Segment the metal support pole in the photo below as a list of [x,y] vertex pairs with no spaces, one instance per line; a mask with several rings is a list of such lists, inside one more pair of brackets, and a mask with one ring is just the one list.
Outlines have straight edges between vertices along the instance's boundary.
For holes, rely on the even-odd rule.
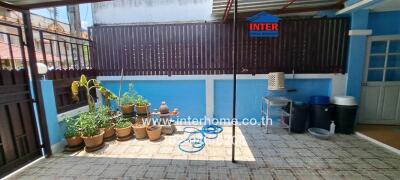
[[236,38],[237,40],[236,33],[236,19],[238,3],[237,0],[234,0],[235,2],[233,22],[233,49],[232,53],[233,55],[233,61],[232,59],[233,65],[233,109],[232,128],[232,162],[235,163],[235,146],[236,140],[235,136],[236,122],[236,67],[237,49],[237,45]]
[[41,137],[43,141],[42,148],[44,148],[44,157],[48,157],[52,154],[51,149],[48,130],[47,125],[44,108],[43,99],[40,81],[39,74],[38,76],[37,62],[34,44],[33,31],[30,16],[29,10],[25,10],[23,11],[24,33],[25,31],[26,44],[28,52],[28,56],[32,86],[33,92],[35,99],[35,103],[37,104],[39,127],[42,137]]

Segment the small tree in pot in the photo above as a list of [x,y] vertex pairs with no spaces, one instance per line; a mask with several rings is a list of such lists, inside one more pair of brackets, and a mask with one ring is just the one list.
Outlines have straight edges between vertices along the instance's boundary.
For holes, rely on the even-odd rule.
[[129,136],[131,135],[132,127],[131,129],[132,124],[128,118],[124,118],[120,117],[119,119],[118,117],[115,127],[117,136],[120,138],[130,137]]
[[114,128],[115,126],[113,122],[113,118],[110,112],[110,108],[106,106],[100,106],[97,110],[97,118],[96,118],[99,129],[104,131],[103,139],[108,140],[111,138],[115,135],[115,130]]
[[132,83],[130,83],[128,92],[125,92],[122,97],[121,97],[119,101],[120,105],[120,108],[123,114],[132,114],[134,111],[137,95],[137,93],[134,89],[134,87]]
[[149,114],[150,106],[151,105],[148,100],[144,98],[145,97],[139,95],[137,98],[136,103],[137,113],[141,115],[145,115]]
[[81,138],[81,134],[79,130],[78,121],[74,118],[69,117],[64,119],[65,125],[65,130],[64,137],[65,137],[69,148],[71,148],[79,146],[83,143],[83,139]]
[[96,118],[96,114],[93,112],[84,112],[86,113],[81,113],[78,118],[80,129],[81,129],[82,137],[85,143],[86,148],[96,148],[102,145],[103,143],[103,139],[104,131],[100,130],[98,126]]

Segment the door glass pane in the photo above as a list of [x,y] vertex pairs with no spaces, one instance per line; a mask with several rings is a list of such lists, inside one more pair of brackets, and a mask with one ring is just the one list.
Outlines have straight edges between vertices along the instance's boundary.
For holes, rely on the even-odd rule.
[[372,41],[371,48],[371,53],[385,53],[386,51],[386,41],[374,41],[373,43]]
[[386,72],[386,76],[385,81],[400,81],[400,69],[388,69]]
[[387,67],[400,67],[400,55],[389,55],[388,58]]
[[389,48],[389,53],[400,53],[400,40],[395,40],[397,41],[390,41]]
[[368,70],[368,79],[366,80],[371,81],[382,81],[383,77],[383,70],[379,69],[380,70]]
[[369,64],[369,68],[383,68],[384,66],[385,60],[385,56],[370,56]]

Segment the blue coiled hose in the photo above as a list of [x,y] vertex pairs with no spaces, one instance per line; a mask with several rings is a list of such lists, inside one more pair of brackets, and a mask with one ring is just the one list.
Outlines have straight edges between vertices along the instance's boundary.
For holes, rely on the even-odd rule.
[[[215,139],[217,138],[219,133],[223,132],[223,128],[219,126],[215,125],[204,125],[201,130],[197,128],[193,127],[186,127],[182,130],[185,132],[190,134],[189,135],[186,139],[181,142],[180,142],[178,146],[181,151],[189,153],[193,153],[201,151],[205,146],[205,139]],[[184,148],[184,144],[190,144],[193,148],[189,150]],[[201,137],[195,137],[199,135]]]

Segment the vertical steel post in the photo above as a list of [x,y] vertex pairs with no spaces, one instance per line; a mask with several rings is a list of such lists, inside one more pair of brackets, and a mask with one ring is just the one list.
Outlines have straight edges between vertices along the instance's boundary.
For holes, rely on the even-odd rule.
[[39,122],[39,128],[41,132],[43,143],[42,147],[44,148],[44,157],[48,157],[52,154],[51,149],[48,130],[47,125],[44,108],[41,86],[38,73],[36,56],[34,44],[33,31],[29,10],[24,10],[23,13],[24,30],[25,32],[26,44],[28,52],[28,57],[31,77],[33,93],[34,93],[35,100],[34,100],[37,105],[38,114]]
[[233,55],[233,61],[232,59],[233,65],[233,109],[232,128],[232,162],[234,163],[236,162],[235,157],[235,147],[236,139],[235,135],[236,123],[236,59],[237,53],[236,49],[237,45],[236,38],[237,40],[236,31],[236,22],[237,8],[238,4],[237,0],[234,0],[235,2],[233,22],[233,49],[232,53]]

